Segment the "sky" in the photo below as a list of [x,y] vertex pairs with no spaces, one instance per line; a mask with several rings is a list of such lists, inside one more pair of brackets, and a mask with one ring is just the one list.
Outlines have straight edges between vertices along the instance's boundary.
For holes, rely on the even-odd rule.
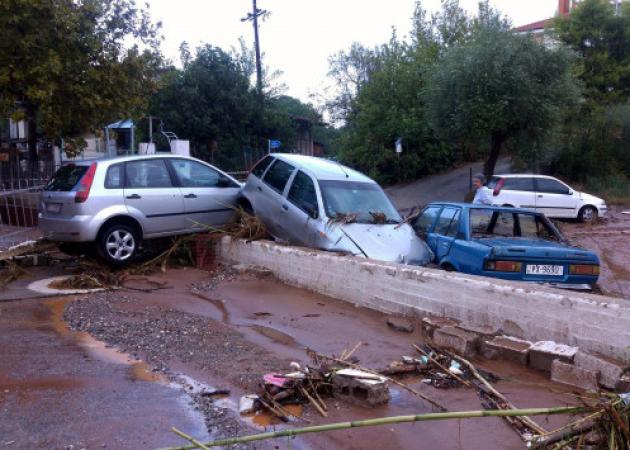
[[[409,33],[415,0],[258,0],[258,8],[270,11],[272,15],[259,25],[261,49],[265,55],[262,63],[271,69],[283,72],[279,80],[288,86],[287,94],[308,102],[314,94],[321,94],[332,83],[326,76],[328,69],[328,57],[340,50],[348,48],[354,40],[370,47],[388,41],[394,26],[401,38]],[[163,53],[179,66],[179,46],[182,41],[188,41],[191,50],[204,42],[227,50],[232,46],[238,47],[238,39],[242,36],[249,46],[253,46],[253,28],[251,22],[240,22],[252,8],[252,0],[148,0],[152,19],[162,21],[164,34]],[[510,18],[514,26],[552,17],[557,11],[558,0],[490,0],[492,5]],[[476,13],[478,0],[460,0],[460,6],[472,13]],[[425,0],[421,3],[430,11],[439,10],[441,0]]]

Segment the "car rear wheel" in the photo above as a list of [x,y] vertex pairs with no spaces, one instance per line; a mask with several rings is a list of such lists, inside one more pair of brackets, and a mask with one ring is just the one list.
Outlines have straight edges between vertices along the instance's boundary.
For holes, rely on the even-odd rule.
[[578,221],[582,223],[594,223],[597,221],[598,213],[596,207],[590,206],[585,206],[581,208],[578,214]]
[[97,249],[100,256],[110,265],[121,267],[128,265],[134,258],[138,252],[139,242],[136,231],[132,227],[121,224],[113,224],[106,229],[101,234],[97,244]]

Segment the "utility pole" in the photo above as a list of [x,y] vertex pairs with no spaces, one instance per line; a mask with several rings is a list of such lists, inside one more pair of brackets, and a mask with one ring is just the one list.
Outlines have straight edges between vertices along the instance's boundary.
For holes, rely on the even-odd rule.
[[256,0],[252,0],[252,12],[248,13],[247,16],[241,19],[242,22],[248,21],[252,21],[254,30],[255,43],[256,71],[256,83],[258,95],[262,97],[262,69],[260,51],[258,24],[258,18],[260,17],[264,18],[270,13],[266,10],[262,10],[257,8]]

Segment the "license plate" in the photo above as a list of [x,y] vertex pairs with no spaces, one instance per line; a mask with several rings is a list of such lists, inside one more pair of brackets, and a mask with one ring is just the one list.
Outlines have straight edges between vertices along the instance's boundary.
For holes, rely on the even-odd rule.
[[60,203],[47,203],[46,206],[46,211],[48,212],[55,213],[59,213],[61,209],[62,204]]
[[558,276],[562,276],[564,272],[564,266],[560,265],[526,265],[526,274],[531,275],[541,275]]

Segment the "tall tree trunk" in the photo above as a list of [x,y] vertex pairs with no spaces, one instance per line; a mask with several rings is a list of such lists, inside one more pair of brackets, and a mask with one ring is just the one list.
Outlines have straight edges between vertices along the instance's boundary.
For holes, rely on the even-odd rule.
[[491,136],[491,142],[490,153],[484,165],[484,174],[487,180],[494,174],[495,167],[503,145],[505,139],[503,135],[499,133],[493,133]]
[[37,147],[37,130],[36,113],[34,108],[30,107],[26,108],[27,119],[26,117],[27,125],[27,146],[29,155],[30,171],[30,176],[35,176],[38,158]]

